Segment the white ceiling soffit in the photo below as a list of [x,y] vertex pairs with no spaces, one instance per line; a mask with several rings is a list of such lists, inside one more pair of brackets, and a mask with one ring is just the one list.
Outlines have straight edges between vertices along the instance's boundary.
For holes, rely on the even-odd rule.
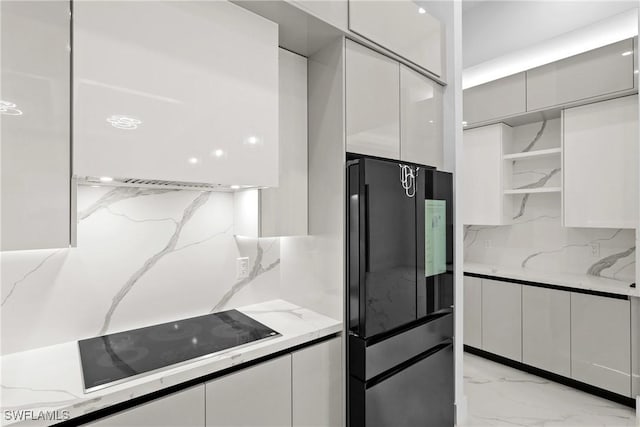
[[622,40],[636,36],[638,32],[638,9],[631,9],[624,12],[582,28],[561,35],[547,40],[526,48],[500,56],[477,65],[466,68],[463,72],[463,89],[475,86],[533,68],[578,54]]

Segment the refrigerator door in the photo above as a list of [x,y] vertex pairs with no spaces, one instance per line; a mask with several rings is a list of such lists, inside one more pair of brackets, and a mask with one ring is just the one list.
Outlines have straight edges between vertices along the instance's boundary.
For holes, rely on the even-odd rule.
[[[350,330],[364,339],[393,329],[417,319],[417,282],[424,279],[424,274],[418,274],[417,245],[423,240],[417,238],[417,203],[423,203],[424,197],[418,193],[424,184],[424,173],[416,172],[416,166],[409,166],[397,162],[363,158],[348,167],[349,199],[348,205],[349,237]],[[411,180],[412,186],[402,185],[403,171],[406,185]],[[412,173],[414,178],[406,179]]]

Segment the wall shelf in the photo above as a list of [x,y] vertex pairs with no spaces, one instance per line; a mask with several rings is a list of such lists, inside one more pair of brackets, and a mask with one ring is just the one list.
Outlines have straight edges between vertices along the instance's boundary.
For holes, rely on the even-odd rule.
[[561,187],[543,187],[539,188],[534,188],[512,189],[503,190],[505,195],[516,194],[521,194],[544,193],[550,193],[561,192]]
[[559,148],[546,149],[520,153],[507,154],[503,156],[503,160],[514,160],[521,159],[536,158],[556,155],[561,153],[561,148],[557,147]]

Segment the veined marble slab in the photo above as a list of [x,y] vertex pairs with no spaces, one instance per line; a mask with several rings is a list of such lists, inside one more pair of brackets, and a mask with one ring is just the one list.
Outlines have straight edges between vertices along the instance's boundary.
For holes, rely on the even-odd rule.
[[160,371],[93,392],[84,394],[78,345],[76,341],[7,355],[1,357],[2,374],[1,389],[2,425],[37,426],[51,425],[51,421],[16,421],[7,419],[6,411],[57,411],[61,415],[65,410],[72,418],[88,413],[237,365],[253,360],[341,331],[343,323],[282,300],[274,300],[242,307],[238,310],[277,331],[281,336],[245,346],[220,352],[211,357],[174,367],[168,367]]
[[518,280],[534,282],[585,290],[604,292],[621,295],[640,297],[640,289],[636,288],[629,287],[632,282],[612,279],[585,274],[569,273],[547,272],[522,268],[498,266],[499,265],[464,262],[464,273],[472,273]]

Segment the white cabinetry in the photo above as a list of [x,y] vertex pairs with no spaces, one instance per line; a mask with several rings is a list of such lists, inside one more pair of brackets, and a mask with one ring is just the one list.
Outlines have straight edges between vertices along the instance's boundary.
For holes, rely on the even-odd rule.
[[634,49],[632,40],[628,39],[558,61],[527,71],[527,110],[531,111],[546,108],[630,89],[634,87]]
[[463,106],[463,120],[470,124],[482,122],[498,118],[512,116],[526,111],[526,92],[525,73],[523,72],[466,89],[463,92],[464,99]]
[[482,349],[482,279],[468,276],[464,276],[464,344],[475,348]]
[[307,427],[316,426],[337,427],[342,425],[343,413],[342,403],[343,399],[342,350],[341,337],[332,339],[292,353],[292,371],[293,427]]
[[71,154],[70,133],[70,2],[53,0],[48,2],[6,1],[0,2],[1,28],[1,77],[2,97],[0,101],[1,141],[1,188],[0,195],[2,236],[0,250],[37,249],[68,247],[70,243],[71,205],[70,158]]
[[512,128],[503,124],[497,124],[464,131],[463,140],[463,168],[462,172],[463,188],[463,224],[500,225],[510,224],[513,213],[513,203],[511,199],[504,195],[504,189],[509,188],[512,174],[512,162],[503,161],[503,146],[510,146],[512,138]]
[[291,354],[257,365],[212,381],[206,384],[206,427],[263,427],[268,426],[283,427],[292,425],[291,366]]
[[205,385],[199,385],[150,402],[99,420],[87,425],[97,427],[205,427]]
[[522,362],[529,365],[568,377],[571,373],[570,340],[571,314],[570,292],[530,286],[522,286]]
[[492,280],[482,279],[482,342],[484,350],[516,361],[522,361],[522,285]]
[[298,55],[280,48],[279,61],[279,132],[280,136],[279,153],[279,188],[257,189],[237,191],[234,196],[235,234],[250,237],[266,237],[308,235],[308,154],[307,131],[307,58]]
[[433,81],[403,65],[400,65],[400,160],[433,166],[439,169],[443,168],[443,132],[442,87]]
[[439,21],[414,2],[410,0],[381,1],[373,0],[349,0],[349,29],[354,32],[386,48],[400,56],[428,70],[439,77],[443,75],[444,54],[443,43],[443,27]]
[[575,293],[571,293],[571,376],[575,379],[611,391],[627,396],[631,395],[630,301]]
[[571,227],[636,228],[638,219],[638,96],[634,95],[568,109],[563,112],[563,163],[564,201],[564,226]]
[[276,24],[227,1],[187,2],[154,1],[150,2],[76,2],[74,8],[74,174],[80,176],[101,176],[229,185],[278,186],[278,29]]
[[346,40],[346,150],[350,152],[395,159],[400,158],[400,116],[399,112],[400,102],[399,82],[400,76],[399,63],[369,49],[357,43]]

